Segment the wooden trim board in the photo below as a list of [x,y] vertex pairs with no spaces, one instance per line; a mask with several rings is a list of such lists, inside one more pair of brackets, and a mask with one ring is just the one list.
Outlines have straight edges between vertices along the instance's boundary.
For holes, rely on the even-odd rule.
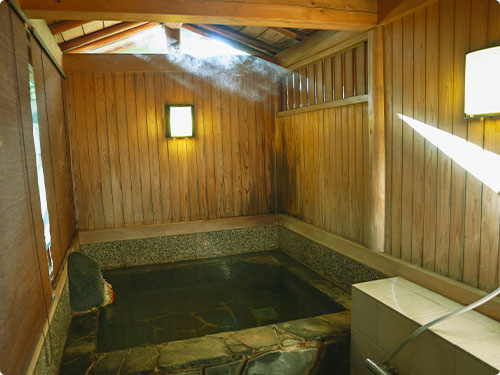
[[[377,251],[372,251],[362,245],[338,236],[319,228],[287,215],[279,214],[278,223],[288,229],[335,251],[370,267],[389,276],[399,276],[462,304],[467,305],[485,296],[487,293],[483,291],[430,271],[405,261]],[[500,321],[500,297],[498,297],[476,309],[483,314]]]
[[276,117],[280,118],[281,117],[290,116],[302,113],[327,109],[332,108],[339,107],[361,103],[368,102],[368,95],[364,94],[343,99],[336,100],[329,102],[318,104],[316,104],[296,109],[278,112],[276,113]]
[[52,294],[53,298],[48,313],[48,319],[45,319],[37,340],[33,347],[32,353],[27,363],[25,375],[31,375],[34,373],[39,357],[42,353],[44,341],[44,337],[49,338],[48,332],[50,323],[51,323],[56,311],[61,296],[68,277],[68,270],[67,263],[69,254],[78,250],[80,244],[79,243],[78,233],[76,231],[72,240],[54,283]]
[[153,225],[146,225],[131,227],[118,228],[88,231],[79,231],[79,237],[80,244],[98,243],[115,241],[157,237],[172,235],[176,235],[206,232],[268,225],[277,224],[278,218],[276,214],[268,214],[264,215],[246,216],[195,221],[189,221],[173,223]]

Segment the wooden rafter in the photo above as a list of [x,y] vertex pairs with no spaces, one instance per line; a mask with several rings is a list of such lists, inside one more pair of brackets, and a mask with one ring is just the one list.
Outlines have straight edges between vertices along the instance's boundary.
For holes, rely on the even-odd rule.
[[59,45],[62,51],[65,52],[72,50],[97,41],[125,31],[137,27],[146,23],[134,22],[124,22],[119,24],[103,29],[69,41],[62,43]]
[[220,40],[229,45],[244,52],[248,53],[253,56],[255,56],[270,62],[276,63],[276,60],[272,57],[267,55],[263,55],[261,52],[246,45],[240,43],[232,39],[230,39],[210,31],[191,24],[183,24],[182,27],[190,31],[198,34],[208,38]]
[[291,29],[278,27],[270,27],[270,29],[282,34],[288,37],[296,40],[301,41],[307,38],[309,36],[299,31]]
[[182,22],[197,24],[241,25],[275,27],[328,29],[333,30],[352,30],[365,31],[377,25],[377,0],[358,0],[354,1],[338,0],[319,0],[312,6],[310,2],[295,0],[278,2],[274,0],[240,0],[236,3],[232,0],[171,0],[167,1],[149,0],[136,1],[130,0],[88,0],[84,1],[78,0],[51,1],[43,0],[22,0],[22,8],[29,18],[76,20],[97,20],[101,19],[125,21],[133,21]]
[[268,55],[273,56],[280,51],[272,46],[266,43],[259,40],[253,38],[247,35],[223,26],[207,25],[199,25],[204,28],[215,33],[238,42],[239,43],[246,45],[252,48],[260,51]]
[[107,37],[102,38],[73,49],[69,53],[81,53],[86,52],[90,50],[95,49],[116,41],[130,36],[148,29],[159,25],[159,23],[151,22],[149,23],[138,23],[139,25],[135,27],[127,29],[128,30],[118,33],[116,33]]
[[83,25],[89,23],[89,21],[80,21],[77,20],[73,21],[61,21],[49,26],[50,31],[53,35],[61,33]]

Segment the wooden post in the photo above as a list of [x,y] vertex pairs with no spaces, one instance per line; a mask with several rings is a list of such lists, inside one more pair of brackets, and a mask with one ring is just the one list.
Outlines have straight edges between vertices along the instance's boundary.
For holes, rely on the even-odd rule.
[[384,251],[385,223],[385,134],[384,111],[384,78],[383,55],[383,30],[380,26],[368,31],[368,91],[369,95],[368,108],[368,116],[369,136],[368,143],[369,153],[368,200],[367,204],[365,230],[366,246],[370,249],[377,251]]
[[183,24],[172,24],[168,23],[170,24],[163,24],[163,26],[167,39],[167,52],[170,53],[174,53],[180,46],[180,28]]

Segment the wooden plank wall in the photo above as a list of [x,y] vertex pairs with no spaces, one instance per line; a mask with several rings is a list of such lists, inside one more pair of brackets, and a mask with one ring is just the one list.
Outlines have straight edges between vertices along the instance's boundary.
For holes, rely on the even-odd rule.
[[[274,158],[273,153],[275,98],[272,92],[278,92],[278,86],[268,77],[253,73],[241,76],[202,78],[189,73],[69,73],[66,88],[75,202],[78,219],[78,228],[87,230],[268,213],[275,211],[274,175]],[[173,104],[194,103],[196,120],[196,138],[166,140],[164,109],[166,103]],[[231,87],[239,87],[240,91],[234,92],[220,80],[231,80]]]
[[367,93],[367,44],[365,42],[347,49],[347,50],[308,65],[282,76],[281,85],[281,97],[282,101],[281,106],[282,111],[295,109],[365,94]]
[[364,244],[365,187],[368,166],[367,155],[368,106],[367,102],[281,117],[276,118],[276,144],[279,210],[304,221],[336,234]]
[[[46,315],[47,308],[51,302],[51,292],[37,180],[36,160],[34,146],[32,114],[30,106],[28,40],[24,24],[4,1],[0,6],[0,39],[3,49],[0,55],[0,145],[0,236],[2,243],[0,250],[0,286],[2,301],[0,312],[0,371],[9,374],[21,374]],[[73,234],[75,227],[72,215],[71,181],[68,177],[67,148],[63,107],[61,79],[58,72],[41,52],[35,41],[31,40],[33,62],[36,76],[36,94],[38,98],[38,112],[42,137],[42,157],[45,167],[50,168],[45,175],[45,185],[52,190],[49,196],[49,211],[54,249],[55,273],[66,249],[65,245]]]
[[500,4],[495,0],[441,0],[436,3],[384,26],[386,141],[387,159],[387,181],[386,252],[392,255],[478,288],[490,291],[500,284],[499,232],[500,228],[500,197],[416,133],[397,116],[401,113],[458,136],[496,153],[500,153],[500,119],[484,119],[464,120],[464,73],[465,53],[500,42]]

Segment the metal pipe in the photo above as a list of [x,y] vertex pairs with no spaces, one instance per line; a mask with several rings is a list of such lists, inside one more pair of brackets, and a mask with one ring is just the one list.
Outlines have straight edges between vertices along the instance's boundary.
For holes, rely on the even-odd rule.
[[378,365],[375,361],[369,358],[367,358],[365,362],[365,365],[373,374],[378,375],[394,375],[396,372],[389,365],[389,368],[383,365],[382,366]]

